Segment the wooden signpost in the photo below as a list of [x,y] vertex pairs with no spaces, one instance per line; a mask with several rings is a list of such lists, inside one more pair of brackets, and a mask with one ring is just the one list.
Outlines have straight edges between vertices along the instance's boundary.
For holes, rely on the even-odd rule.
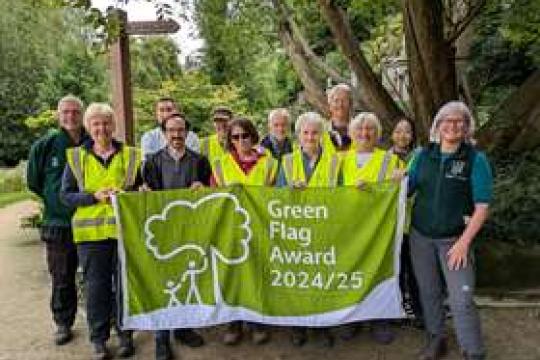
[[150,21],[128,22],[127,15],[125,11],[116,8],[114,11],[120,23],[120,33],[116,42],[112,44],[109,51],[112,83],[112,100],[117,120],[116,138],[130,145],[134,145],[134,133],[133,110],[132,92],[130,66],[129,39],[129,35],[150,35],[176,33],[180,27],[174,20],[158,21]]

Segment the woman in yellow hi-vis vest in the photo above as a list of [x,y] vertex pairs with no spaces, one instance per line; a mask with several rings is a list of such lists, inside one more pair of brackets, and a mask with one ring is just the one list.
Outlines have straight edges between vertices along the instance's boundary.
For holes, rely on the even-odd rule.
[[[249,119],[243,118],[238,118],[231,121],[227,134],[227,139],[226,143],[228,152],[223,156],[212,163],[212,172],[211,185],[220,187],[233,185],[268,186],[273,186],[277,172],[278,162],[266,151],[259,151],[257,147],[259,136],[255,127]],[[227,345],[236,345],[242,338],[242,322],[237,321],[228,324],[222,342]],[[269,338],[268,327],[260,324],[248,323],[252,336],[252,341],[256,344],[261,344],[267,342]]]
[[[140,173],[141,155],[137,149],[121,144],[113,139],[115,124],[114,112],[108,104],[94,103],[89,106],[84,115],[84,126],[92,139],[78,147],[67,150],[67,164],[62,178],[61,199],[67,205],[76,209],[72,221],[73,235],[83,273],[86,293],[87,318],[94,359],[104,359],[110,356],[106,343],[110,335],[111,320],[116,309],[116,303],[113,288],[119,288],[115,284],[117,260],[116,228],[114,214],[110,197],[119,191],[132,190],[141,183]],[[134,353],[131,332],[124,331],[120,333],[120,347],[118,355],[124,358]]]
[[[279,174],[276,186],[280,187],[284,187],[288,186],[292,188],[299,189],[307,187],[336,187],[340,181],[339,179],[340,159],[338,154],[334,148],[329,149],[324,146],[323,136],[324,130],[324,120],[318,113],[312,112],[308,112],[299,116],[296,123],[295,128],[300,145],[300,147],[294,149],[293,153],[285,155],[283,157]],[[300,327],[293,327],[291,340],[294,346],[302,346],[307,340],[307,329]],[[334,339],[329,329],[323,329],[318,330],[322,336],[323,345],[327,347],[333,346]]]
[[[352,141],[352,145],[350,150],[343,154],[342,174],[344,186],[356,186],[362,189],[369,183],[377,183],[389,180],[400,180],[404,174],[404,164],[391,150],[387,151],[380,149],[376,146],[382,135],[382,126],[377,116],[372,113],[363,112],[357,115],[351,122],[349,126],[349,133]],[[385,320],[371,322],[371,327],[373,339],[377,342],[383,344],[387,344],[393,341],[395,336]],[[343,338],[352,338],[356,329],[355,324],[345,325],[342,334]]]
[[243,118],[238,118],[231,121],[227,136],[226,146],[228,150],[226,154],[215,160],[211,163],[212,169],[212,175],[211,184],[214,186],[228,186],[237,184],[259,186],[273,186],[277,172],[278,162],[264,151],[259,151],[260,147],[256,146],[259,140],[259,136],[255,127],[250,120]]

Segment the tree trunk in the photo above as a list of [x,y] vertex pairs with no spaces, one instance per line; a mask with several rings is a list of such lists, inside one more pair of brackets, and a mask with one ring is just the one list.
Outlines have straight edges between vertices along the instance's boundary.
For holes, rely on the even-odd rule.
[[404,114],[393,100],[373,71],[362,53],[358,42],[352,33],[351,27],[347,17],[343,10],[331,0],[318,0],[319,8],[327,23],[334,37],[336,43],[347,60],[351,69],[357,77],[359,85],[358,92],[360,102],[366,105],[367,109],[377,114],[380,118],[386,130],[390,130],[396,118]]
[[493,113],[489,122],[477,132],[477,138],[480,146],[490,151],[500,149],[514,151],[525,151],[540,146],[540,103],[538,100],[538,94],[540,94],[540,70],[535,70],[524,83],[501,104]]
[[317,109],[317,111],[325,116],[329,116],[329,112],[326,95],[323,87],[317,78],[316,74],[310,66],[302,51],[302,47],[294,39],[287,23],[282,21],[279,25],[278,33],[282,44],[284,47],[293,66],[303,85],[306,93],[306,101],[311,105]]
[[426,135],[428,135],[432,120],[438,109],[446,102],[458,99],[458,93],[455,62],[455,50],[452,44],[446,41],[444,36],[443,3],[439,0],[402,0],[406,46],[409,66],[410,82],[410,97],[420,138],[427,140]]

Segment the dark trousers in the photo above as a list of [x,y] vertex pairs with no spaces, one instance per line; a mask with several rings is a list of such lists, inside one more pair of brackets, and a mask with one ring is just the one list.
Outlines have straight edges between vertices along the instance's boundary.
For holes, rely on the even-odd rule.
[[54,321],[57,326],[63,326],[72,327],[75,319],[77,308],[77,299],[76,276],[78,262],[77,251],[72,239],[72,234],[69,228],[55,230],[42,233],[42,239],[45,243],[46,247],[46,256],[48,269],[51,279],[51,293],[50,306]]
[[87,318],[90,336],[91,343],[103,343],[109,339],[112,320],[115,318],[117,306],[116,296],[117,262],[117,244],[116,240],[110,239],[100,241],[79,243],[77,246],[80,262],[82,267],[85,287]]
[[404,307],[407,312],[411,312],[418,319],[422,319],[422,311],[420,302],[420,298],[417,281],[413,269],[410,246],[410,240],[409,235],[405,234],[402,242],[400,262],[401,268],[400,270],[399,281],[404,300]]

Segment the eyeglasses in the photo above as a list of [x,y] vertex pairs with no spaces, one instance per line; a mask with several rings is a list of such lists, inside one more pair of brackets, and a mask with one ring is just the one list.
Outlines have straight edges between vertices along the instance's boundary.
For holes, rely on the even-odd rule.
[[231,139],[237,141],[241,139],[244,140],[249,139],[251,137],[250,134],[246,133],[240,133],[238,134],[233,134],[231,135]]

